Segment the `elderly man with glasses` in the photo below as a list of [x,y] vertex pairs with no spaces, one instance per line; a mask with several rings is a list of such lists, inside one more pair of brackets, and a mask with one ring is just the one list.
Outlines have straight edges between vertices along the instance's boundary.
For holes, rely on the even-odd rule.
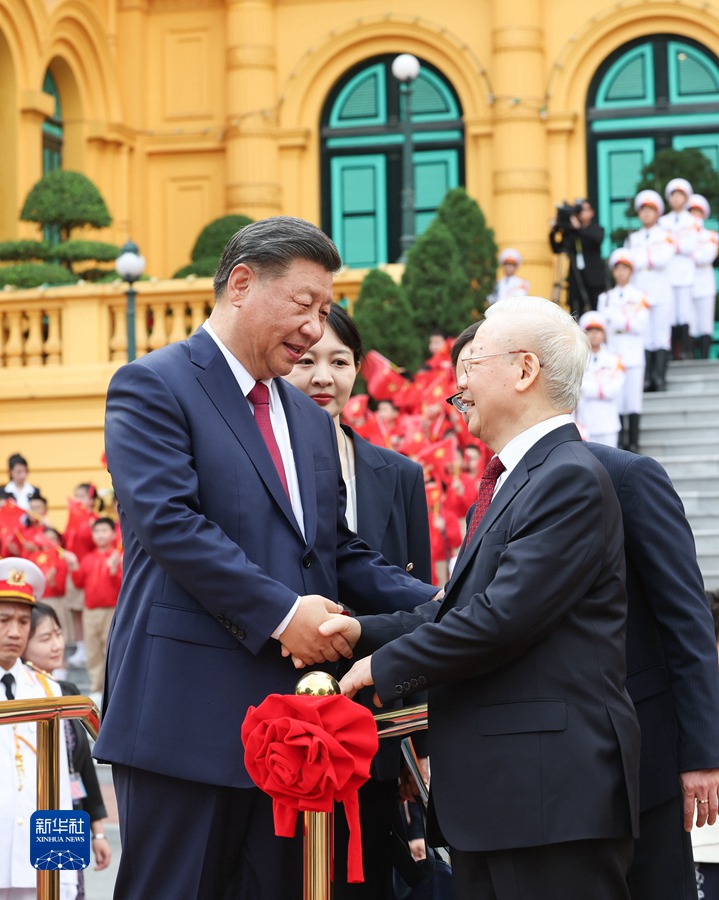
[[342,631],[360,659],[341,682],[344,693],[352,695],[363,685],[374,684],[380,701],[429,689],[431,784],[431,840],[450,844],[457,900],[516,900],[520,898],[629,899],[626,880],[638,821],[639,726],[625,683],[626,602],[621,511],[608,474],[582,441],[572,418],[588,354],[587,337],[568,313],[542,298],[511,298],[492,305],[463,357],[459,397],[470,432],[495,451],[483,478],[462,551],[439,607],[321,625],[322,632]]

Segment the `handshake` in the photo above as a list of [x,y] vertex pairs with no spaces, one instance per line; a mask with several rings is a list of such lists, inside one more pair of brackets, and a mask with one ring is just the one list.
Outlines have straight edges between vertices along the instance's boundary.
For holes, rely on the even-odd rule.
[[[345,614],[341,605],[319,595],[307,595],[300,598],[300,603],[291,620],[280,636],[283,657],[291,657],[296,668],[328,661],[336,661],[342,656],[350,659],[361,634],[361,627],[358,620]],[[362,687],[372,683],[371,656],[358,661],[339,683],[343,693],[351,697]]]

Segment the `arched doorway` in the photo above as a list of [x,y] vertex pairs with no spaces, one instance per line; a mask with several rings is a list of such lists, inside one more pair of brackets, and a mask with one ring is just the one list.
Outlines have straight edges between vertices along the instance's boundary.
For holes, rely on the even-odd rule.
[[690,39],[675,35],[663,34],[639,39],[622,46],[602,63],[592,81],[587,100],[587,117],[588,177],[590,196],[595,199],[598,215],[606,233],[604,253],[608,254],[612,247],[610,233],[617,228],[637,229],[638,221],[626,214],[643,166],[650,162],[656,152],[665,148],[680,150],[690,147],[702,150],[719,171],[719,58],[706,47]]
[[[401,164],[403,140],[399,84],[390,71],[393,56],[386,55],[366,60],[346,73],[332,90],[325,104],[321,119],[321,139],[322,227],[335,241],[346,265],[358,268],[371,267],[398,260],[400,252],[402,171]],[[464,183],[464,133],[460,103],[451,85],[436,68],[421,59],[420,72],[412,87],[411,109],[416,235],[427,227],[447,190]]]

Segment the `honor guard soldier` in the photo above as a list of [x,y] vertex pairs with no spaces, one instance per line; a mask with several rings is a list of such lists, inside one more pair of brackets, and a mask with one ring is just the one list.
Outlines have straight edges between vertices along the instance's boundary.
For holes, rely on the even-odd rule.
[[608,349],[621,357],[624,373],[624,382],[618,405],[621,420],[620,447],[638,453],[638,443],[640,416],[642,409],[645,362],[644,348],[649,321],[649,303],[644,293],[631,282],[634,265],[632,254],[627,249],[619,248],[610,255],[609,264],[615,284],[614,288],[599,296],[598,309],[606,323]]
[[518,296],[524,296],[529,294],[529,282],[516,274],[517,270],[521,264],[522,260],[521,254],[515,248],[506,248],[499,254],[499,261],[504,273],[503,277],[497,280],[493,293],[488,296],[487,300],[490,305],[502,299]]
[[694,253],[694,279],[692,287],[692,316],[690,322],[690,333],[693,339],[694,349],[698,346],[700,358],[707,359],[711,348],[714,325],[716,286],[713,264],[719,250],[719,236],[716,231],[707,229],[704,224],[710,213],[710,206],[705,197],[699,194],[692,194],[688,202],[688,209],[693,218],[697,234],[697,241]]
[[684,178],[673,178],[666,185],[665,194],[670,210],[659,219],[659,225],[672,234],[676,245],[676,252],[669,263],[669,273],[673,297],[672,340],[673,359],[684,359],[690,357],[690,326],[692,311],[692,290],[695,266],[694,257],[697,241],[697,233],[694,220],[687,208],[688,201],[693,192],[691,184]]
[[618,404],[624,381],[624,374],[620,357],[606,347],[606,326],[604,318],[597,311],[588,311],[579,318],[579,325],[589,336],[591,351],[582,382],[576,414],[576,420],[585,431],[587,440],[615,447],[617,446],[620,427]]
[[[32,900],[36,897],[37,873],[30,862],[31,815],[37,810],[37,727],[35,722],[0,725],[0,896],[9,900]],[[30,633],[32,607],[45,591],[45,579],[41,571],[33,562],[22,558],[8,557],[0,561],[0,700],[22,700],[61,695],[60,687],[54,680],[22,664],[21,657]],[[61,730],[59,759],[60,809],[72,810],[72,803],[64,731]],[[77,872],[63,869],[60,874],[60,900],[74,900],[77,893]]]
[[638,192],[634,201],[634,206],[643,227],[629,234],[624,246],[631,251],[634,267],[633,283],[645,294],[650,305],[649,324],[645,352],[646,365],[644,390],[663,391],[666,387],[666,375],[671,345],[671,330],[673,310],[673,297],[668,268],[676,252],[676,245],[671,234],[657,223],[664,210],[664,203],[660,195],[655,191],[649,189]]

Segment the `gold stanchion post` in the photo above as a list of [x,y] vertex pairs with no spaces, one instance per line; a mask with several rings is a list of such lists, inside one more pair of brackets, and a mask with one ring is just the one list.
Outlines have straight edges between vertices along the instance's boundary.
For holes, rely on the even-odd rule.
[[[315,812],[304,811],[303,816],[304,835],[303,852],[303,900],[332,900],[333,893],[332,878],[333,843],[333,813]],[[329,696],[341,693],[338,682],[328,673],[320,671],[306,673],[298,682],[295,691],[296,695]]]

